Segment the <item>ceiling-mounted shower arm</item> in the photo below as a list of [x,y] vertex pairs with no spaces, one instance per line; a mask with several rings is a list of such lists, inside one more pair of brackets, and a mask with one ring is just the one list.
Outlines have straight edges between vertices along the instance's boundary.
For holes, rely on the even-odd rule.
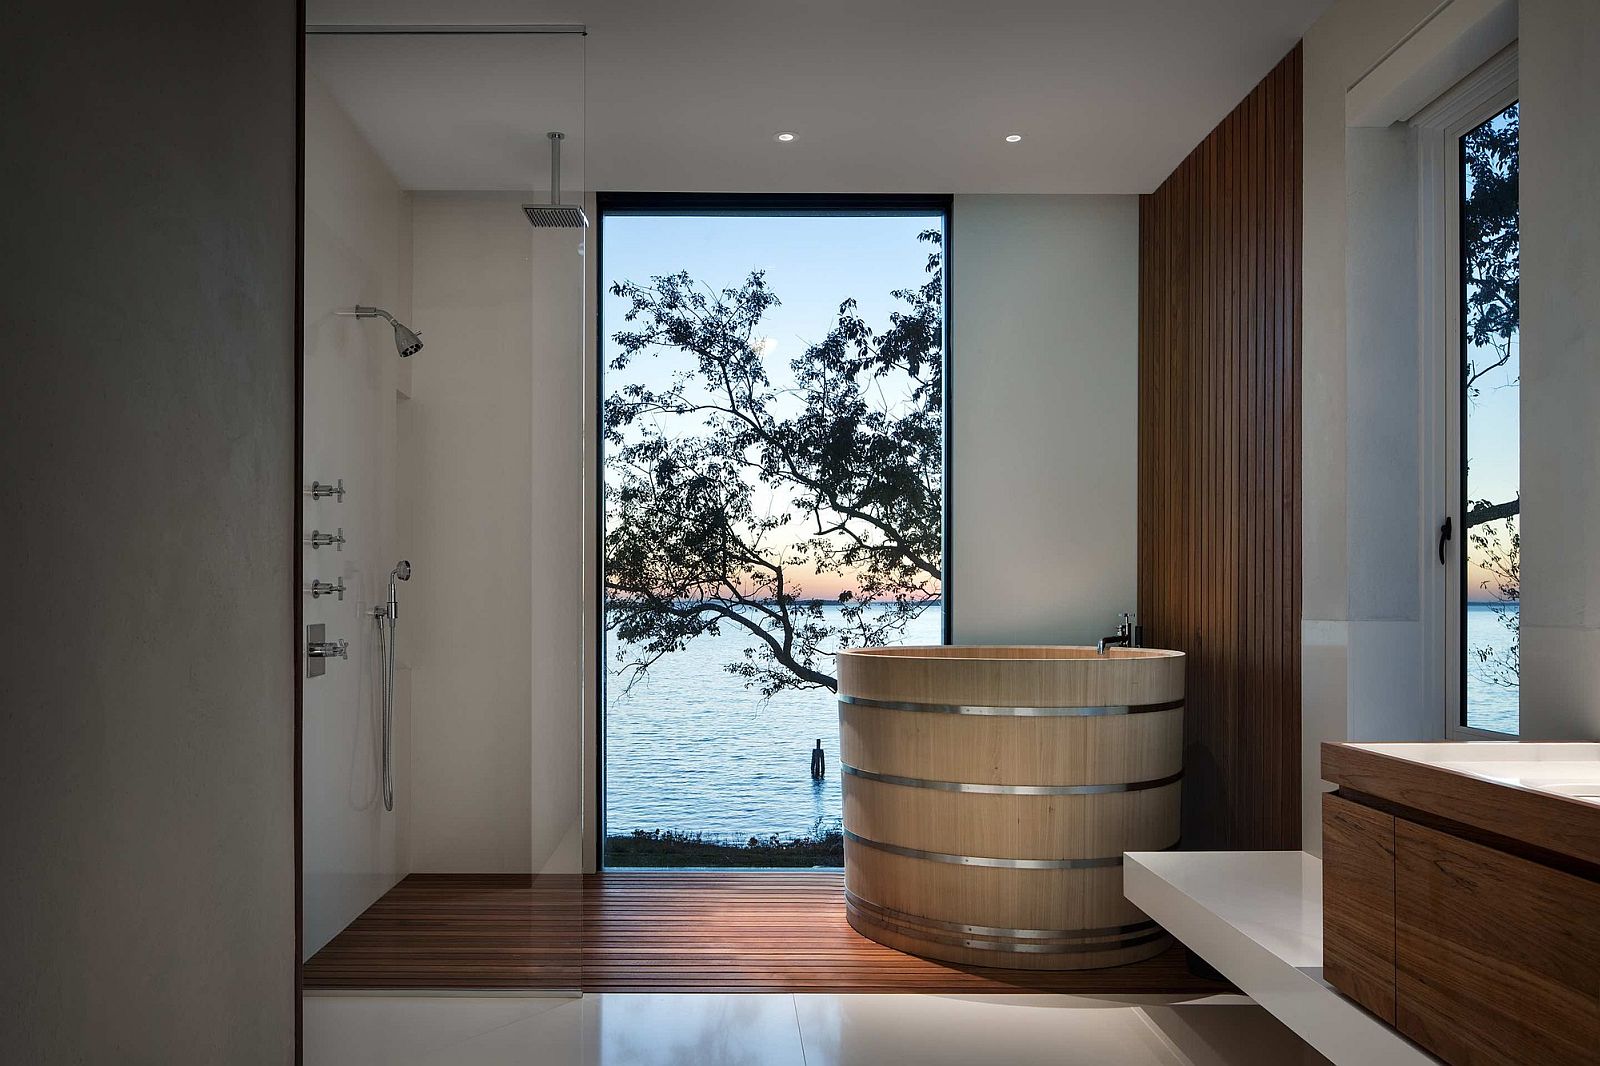
[[548,203],[534,204],[524,204],[523,209],[530,223],[538,228],[586,228],[588,224],[587,218],[581,206],[562,204],[560,198],[560,155],[564,132],[552,131],[547,133],[551,151],[550,194]]
[[560,192],[561,146],[564,137],[564,133],[553,131],[546,134],[551,146],[550,191],[550,205],[555,206],[561,205]]

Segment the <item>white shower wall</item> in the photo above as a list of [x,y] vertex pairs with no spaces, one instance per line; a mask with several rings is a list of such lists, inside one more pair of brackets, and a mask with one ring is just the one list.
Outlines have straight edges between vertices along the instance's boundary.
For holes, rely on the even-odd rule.
[[[344,550],[306,548],[303,580],[345,581],[346,598],[305,596],[305,622],[326,624],[326,639],[349,641],[349,660],[329,659],[325,676],[305,681],[303,754],[305,955],[312,954],[408,872],[407,823],[413,808],[408,769],[408,670],[398,669],[394,755],[396,811],[384,812],[380,791],[380,659],[372,607],[387,598],[387,574],[403,553],[397,533],[397,408],[407,366],[398,358],[387,323],[335,316],[335,310],[361,304],[380,306],[411,322],[411,200],[315,76],[308,76],[306,97],[305,336],[305,478],[327,482],[344,479],[344,501],[305,499],[305,533],[344,529]],[[400,650],[403,665],[411,636],[402,607]]]
[[413,869],[420,872],[576,872],[580,861],[580,649],[582,417],[583,230],[532,230],[519,207],[526,196],[511,194],[417,193],[413,202],[415,316],[429,347],[413,361],[414,389],[401,426],[403,538],[414,564],[412,622],[415,711]]

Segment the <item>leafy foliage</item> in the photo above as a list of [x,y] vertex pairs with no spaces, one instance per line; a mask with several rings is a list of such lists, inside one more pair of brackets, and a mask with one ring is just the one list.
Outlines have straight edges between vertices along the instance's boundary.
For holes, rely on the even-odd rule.
[[[866,324],[854,299],[844,300],[827,335],[790,362],[780,381],[769,370],[759,328],[766,312],[780,301],[757,270],[737,288],[709,289],[682,272],[611,287],[630,304],[609,369],[623,372],[636,360],[673,354],[689,364],[660,389],[634,381],[605,398],[603,411],[608,485],[605,542],[608,627],[616,633],[631,683],[662,657],[726,626],[741,627],[756,638],[742,659],[726,667],[768,696],[784,689],[837,687],[826,667],[832,647],[886,644],[939,598],[942,578],[942,232],[928,229],[918,237],[932,245],[922,285],[893,292],[899,305],[880,332]],[[796,573],[839,574],[855,582],[842,598],[841,622],[830,622],[822,601],[806,596]]]
[[1480,379],[1489,371],[1504,365],[1510,360],[1512,340],[1518,333],[1520,317],[1519,104],[1512,104],[1506,111],[1468,132],[1462,139],[1461,153],[1466,191],[1461,210],[1461,238],[1467,276],[1465,299],[1467,341],[1472,348],[1488,348],[1492,358],[1482,365],[1469,356],[1467,364],[1467,385],[1475,397]]

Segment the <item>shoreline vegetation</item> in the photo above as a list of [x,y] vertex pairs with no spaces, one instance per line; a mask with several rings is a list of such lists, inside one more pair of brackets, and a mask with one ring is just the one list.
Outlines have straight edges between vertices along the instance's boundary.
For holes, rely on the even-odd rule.
[[774,834],[767,837],[751,837],[744,843],[706,838],[704,834],[658,829],[606,836],[604,863],[609,868],[725,867],[730,868],[784,868],[843,867],[843,838],[840,829],[828,829],[806,836],[786,839]]

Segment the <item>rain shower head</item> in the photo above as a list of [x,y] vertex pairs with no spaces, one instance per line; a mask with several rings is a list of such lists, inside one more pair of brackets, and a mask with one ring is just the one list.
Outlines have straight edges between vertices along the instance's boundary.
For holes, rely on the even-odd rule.
[[418,334],[397,320],[388,312],[380,308],[357,305],[352,311],[340,311],[335,314],[360,318],[381,317],[388,321],[393,328],[396,347],[400,356],[408,357],[421,350],[424,346]]
[[574,205],[546,204],[526,204],[522,206],[531,224],[537,228],[587,228],[588,222],[585,214],[581,208]]
[[523,204],[523,209],[530,223],[537,228],[587,228],[588,220],[582,208],[576,205],[565,205],[560,202],[560,146],[565,134],[552,131],[547,134],[551,147],[551,161],[550,202],[546,204]]

